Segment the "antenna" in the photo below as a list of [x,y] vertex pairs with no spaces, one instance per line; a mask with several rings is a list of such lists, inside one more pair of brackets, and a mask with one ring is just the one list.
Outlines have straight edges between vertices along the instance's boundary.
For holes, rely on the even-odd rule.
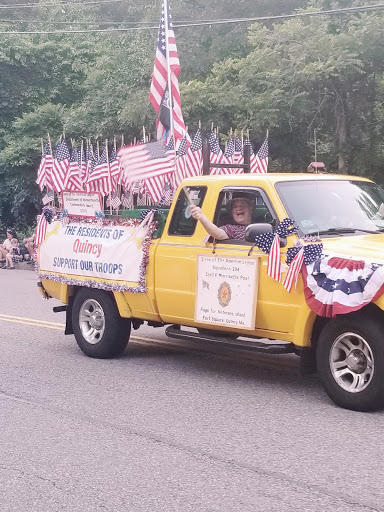
[[314,161],[317,162],[317,143],[316,134],[317,130],[318,129],[314,128]]

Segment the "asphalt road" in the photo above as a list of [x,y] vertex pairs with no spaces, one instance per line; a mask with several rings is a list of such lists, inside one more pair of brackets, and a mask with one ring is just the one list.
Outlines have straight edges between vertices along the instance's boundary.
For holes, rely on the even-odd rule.
[[302,378],[298,375],[297,362],[292,356],[237,356],[235,352],[206,352],[166,343],[162,329],[142,328],[135,332],[122,358],[105,361],[89,359],[80,352],[73,337],[63,335],[64,313],[52,314],[53,301],[43,301],[37,290],[33,271],[0,271],[0,512],[146,511],[155,512],[215,511],[219,512],[292,511],[384,511],[384,460],[383,435],[384,413],[358,413],[338,408],[326,397],[315,376]]

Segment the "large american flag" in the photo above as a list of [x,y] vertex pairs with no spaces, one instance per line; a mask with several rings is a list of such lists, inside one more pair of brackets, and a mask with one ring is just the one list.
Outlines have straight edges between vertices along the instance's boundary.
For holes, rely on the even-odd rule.
[[[170,126],[166,126],[161,122],[161,118],[167,124],[165,120],[168,111],[168,118],[172,112],[173,118],[176,149],[186,131],[185,123],[183,119],[178,81],[177,77],[180,72],[180,66],[169,7],[167,8],[168,12],[165,14],[164,3],[162,13],[158,37],[153,74],[151,83],[149,99],[157,114],[157,136],[158,140],[166,141],[169,136],[169,130]],[[167,102],[168,88],[168,65],[170,69],[172,101],[172,107]],[[165,15],[167,15],[168,23],[168,34],[166,34],[165,25]],[[167,47],[168,45],[169,63],[167,60]]]
[[42,156],[40,164],[37,175],[36,183],[37,183],[41,192],[47,183],[47,170],[50,174],[53,164],[53,159],[49,142],[47,141],[42,149]]
[[250,172],[261,173],[267,173],[268,169],[268,159],[269,153],[268,142],[268,138],[266,138],[256,155],[255,157],[255,161],[254,168],[250,170],[252,171]]

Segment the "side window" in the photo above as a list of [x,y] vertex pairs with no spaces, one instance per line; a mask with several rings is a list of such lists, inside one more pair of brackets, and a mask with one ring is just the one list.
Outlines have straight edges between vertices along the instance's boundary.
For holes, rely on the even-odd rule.
[[[234,234],[233,239],[244,240],[243,226],[251,224],[265,223],[274,225],[276,217],[266,195],[263,191],[255,189],[234,189],[224,188],[219,196],[214,222],[218,227],[228,226],[227,234],[230,232]],[[241,203],[247,207],[240,210],[240,214],[236,215],[238,211],[235,206],[237,198],[237,204]]]
[[[178,236],[192,236],[195,230],[197,222],[191,215],[190,210],[190,205],[187,197],[183,190],[180,190],[170,224],[168,234]],[[201,207],[208,187],[196,186],[186,187],[190,200],[197,206]]]
[[274,217],[270,208],[260,191],[256,190],[249,190],[243,191],[226,189],[221,192],[219,199],[215,218],[217,219],[216,224],[220,226],[227,224],[233,224],[234,220],[232,216],[231,209],[232,200],[237,197],[246,196],[252,201],[252,208],[251,223],[273,223]]

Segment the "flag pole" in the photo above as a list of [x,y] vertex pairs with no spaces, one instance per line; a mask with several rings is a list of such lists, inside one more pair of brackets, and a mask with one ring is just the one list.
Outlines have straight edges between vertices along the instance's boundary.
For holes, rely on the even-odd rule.
[[[174,129],[173,108],[172,96],[171,77],[170,59],[169,46],[169,39],[168,35],[169,29],[169,11],[168,0],[164,0],[164,24],[165,28],[166,50],[167,72],[168,96],[170,108],[170,132],[172,137],[174,134]],[[174,145],[176,151],[176,146],[174,136],[173,138]]]
[[[52,158],[52,163],[53,161],[53,153],[51,140],[49,132],[47,133],[48,141]],[[49,202],[51,203],[52,201],[54,207],[55,205],[55,192],[53,189],[53,200]],[[53,169],[52,167],[51,172],[52,174]],[[47,189],[48,191],[48,186]]]
[[105,145],[106,157],[108,173],[109,194],[110,209],[110,213],[112,216],[112,183],[110,167],[109,161],[108,148],[108,139],[105,139]]
[[168,96],[170,108],[170,135],[173,139],[175,172],[176,172],[176,155],[177,157],[176,148],[176,142],[174,134],[174,129],[173,106],[172,88],[171,77],[170,57],[169,46],[169,38],[168,34],[169,28],[169,9],[168,0],[164,0],[164,25],[165,29],[166,49],[167,75],[168,92]]

